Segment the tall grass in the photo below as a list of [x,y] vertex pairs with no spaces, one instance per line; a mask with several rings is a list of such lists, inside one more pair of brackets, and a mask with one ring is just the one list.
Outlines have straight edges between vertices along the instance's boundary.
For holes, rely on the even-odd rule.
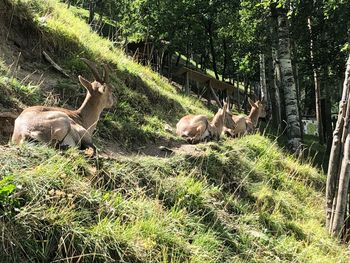
[[0,257],[10,260],[15,254],[18,260],[61,260],[74,261],[79,258],[83,262],[111,262],[115,260],[129,262],[299,262],[346,262],[347,250],[330,237],[324,229],[324,201],[322,187],[326,177],[306,164],[301,164],[291,156],[287,157],[272,142],[258,134],[233,141],[226,140],[217,147],[213,145],[202,145],[201,155],[175,155],[166,159],[143,156],[125,157],[107,160],[99,159],[97,167],[94,161],[87,161],[74,148],[63,154],[42,146],[26,146],[20,149],[10,148],[0,160],[3,164],[1,176],[10,176],[15,190],[6,197],[14,205],[1,207],[3,213],[0,224],[7,238],[2,240],[5,248]]

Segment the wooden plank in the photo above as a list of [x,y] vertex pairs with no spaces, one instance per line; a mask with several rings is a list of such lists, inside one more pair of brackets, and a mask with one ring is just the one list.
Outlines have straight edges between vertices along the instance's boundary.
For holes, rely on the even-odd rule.
[[190,93],[189,77],[189,72],[186,72],[185,75],[186,82],[185,85],[185,93],[188,94]]
[[229,94],[233,94],[236,92],[241,92],[234,85],[221,81],[218,80],[203,73],[190,69],[186,67],[181,67],[174,75],[180,76],[186,74],[184,73],[188,74],[189,79],[199,83],[200,84],[205,84],[209,82],[210,80],[212,89],[216,90],[225,91]]

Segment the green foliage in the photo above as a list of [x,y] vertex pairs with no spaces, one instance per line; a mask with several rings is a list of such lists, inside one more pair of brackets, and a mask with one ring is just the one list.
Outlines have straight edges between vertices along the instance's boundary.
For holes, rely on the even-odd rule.
[[0,98],[0,106],[7,108],[16,108],[17,105],[21,106],[24,104],[37,104],[42,101],[42,93],[38,85],[27,84],[27,85],[19,81],[15,77],[5,76],[0,76],[0,89],[3,95]]
[[4,208],[9,206],[14,205],[14,203],[11,198],[11,196],[13,193],[15,189],[15,186],[13,182],[13,176],[9,176],[11,175],[3,177],[0,181],[0,198],[1,208],[4,209]]

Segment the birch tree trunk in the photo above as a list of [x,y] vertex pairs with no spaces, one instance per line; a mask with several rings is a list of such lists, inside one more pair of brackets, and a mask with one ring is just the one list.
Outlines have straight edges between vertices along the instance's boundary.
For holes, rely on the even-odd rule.
[[259,56],[260,62],[260,81],[262,100],[265,102],[269,101],[268,99],[268,95],[266,81],[265,64],[265,56],[262,52]]
[[285,9],[280,9],[278,13],[278,58],[281,70],[281,75],[284,97],[286,116],[287,127],[288,145],[291,150],[296,153],[299,153],[301,149],[301,129],[299,119],[299,114],[296,91],[295,81],[294,79],[291,61],[290,43],[289,34],[289,25]]
[[328,169],[326,191],[326,225],[330,233],[335,236],[339,237],[347,231],[346,227],[344,223],[349,211],[346,212],[346,208],[348,203],[349,197],[350,165],[350,132],[349,128],[350,122],[350,103],[349,99],[350,83],[350,55],[347,62],[347,64],[343,88],[342,99],[339,104],[339,111],[337,123],[334,131],[331,151]]

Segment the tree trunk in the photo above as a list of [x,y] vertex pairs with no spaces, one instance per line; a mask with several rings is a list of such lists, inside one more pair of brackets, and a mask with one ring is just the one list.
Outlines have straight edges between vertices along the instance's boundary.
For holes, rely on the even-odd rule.
[[214,71],[216,79],[219,80],[218,69],[217,71],[216,55],[215,50],[213,36],[212,23],[213,22],[209,21],[207,27],[207,31],[209,38],[210,46],[210,50],[212,58],[213,71]]
[[346,136],[346,140],[344,145],[344,149],[343,153],[340,173],[339,178],[337,200],[335,209],[334,214],[334,219],[332,227],[332,231],[333,235],[337,237],[341,237],[341,230],[345,230],[344,227],[344,223],[346,211],[346,207],[348,199],[348,192],[350,177],[350,135],[349,132]]
[[223,40],[223,49],[224,61],[223,66],[222,77],[222,81],[225,81],[226,76],[227,62],[228,58],[227,60],[227,43],[225,37]]
[[248,114],[248,83],[247,78],[244,74],[244,99],[243,106],[245,115],[246,114]]
[[175,65],[175,66],[179,66],[180,59],[181,57],[181,53],[178,53],[177,59]]
[[279,102],[277,102],[276,90],[276,83],[274,77],[274,72],[273,65],[272,56],[269,56],[267,60],[267,85],[269,97],[268,103],[270,115],[272,119],[272,123],[273,127],[277,128],[280,123],[280,116],[279,112],[280,112],[279,106]]
[[262,101],[266,102],[269,101],[268,96],[266,81],[265,64],[265,56],[262,52],[259,56],[260,64],[260,79],[261,93]]
[[239,79],[240,81],[239,76],[239,74],[237,74],[237,109],[239,113],[241,110],[240,94],[240,90]]
[[278,16],[278,35],[279,41],[278,54],[278,58],[281,69],[282,84],[284,93],[284,101],[286,113],[287,130],[288,142],[289,147],[294,153],[299,153],[301,149],[301,129],[299,119],[300,118],[299,113],[296,92],[295,82],[292,69],[290,47],[289,30],[289,26],[288,19],[286,14],[288,10],[280,9]]
[[[332,125],[331,106],[332,108],[331,100],[330,87],[327,80],[326,82],[325,80],[322,82],[325,83],[324,88],[325,92],[324,107],[324,112],[322,112],[324,132],[326,145],[326,155],[329,155],[331,147],[332,141]],[[328,78],[328,70],[326,66],[324,69],[324,76],[323,78],[325,79]]]
[[319,142],[322,144],[324,143],[324,137],[322,121],[321,104],[321,93],[320,88],[321,90],[320,83],[319,71],[317,68],[315,63],[314,52],[314,45],[312,28],[311,19],[312,18],[308,17],[308,27],[310,35],[310,52],[311,62],[313,70],[314,83],[315,87],[315,95],[316,115],[316,119],[318,123]]
[[277,51],[278,47],[277,28],[278,25],[277,20],[277,14],[275,13],[275,9],[272,8],[271,12],[270,27],[271,49],[269,49],[269,53],[270,57],[268,66],[269,66],[270,91],[271,105],[272,114],[273,122],[276,128],[282,128],[282,114],[284,111],[282,108],[280,91],[282,90],[281,83],[281,74],[280,67],[278,62]]
[[326,213],[326,225],[330,233],[336,236],[340,236],[341,230],[344,226],[345,207],[344,206],[345,199],[347,200],[350,173],[349,168],[349,155],[350,151],[349,146],[350,142],[349,127],[349,123],[350,105],[349,101],[350,81],[350,56],[349,56],[346,69],[342,95],[342,98],[339,104],[339,112],[336,127],[334,131],[327,176],[326,195],[327,208]]
[[301,98],[301,94],[299,82],[299,75],[298,62],[297,64],[298,59],[297,52],[297,48],[294,40],[292,38],[291,41],[291,47],[292,61],[292,65],[293,73],[295,81],[296,89],[297,103],[299,114],[299,119],[301,134],[301,140],[303,140],[303,134],[304,136],[303,127],[301,112],[301,108],[300,104]]
[[94,19],[95,9],[95,2],[94,0],[90,0],[89,3],[89,13],[88,24],[90,24],[90,27]]

